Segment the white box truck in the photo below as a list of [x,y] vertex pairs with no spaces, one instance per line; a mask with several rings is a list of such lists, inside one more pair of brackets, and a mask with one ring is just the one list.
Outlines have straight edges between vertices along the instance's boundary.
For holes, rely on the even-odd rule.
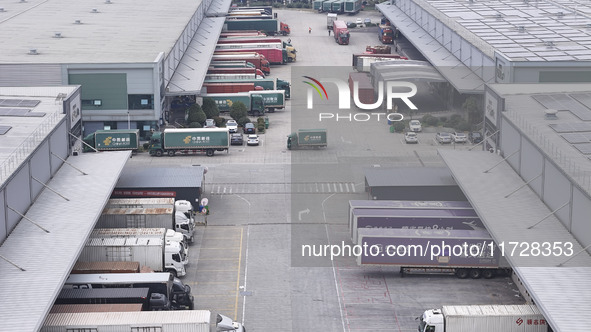
[[68,313],[57,313],[48,315],[40,331],[47,332],[91,331],[102,332],[158,331],[163,332],[215,332],[222,331],[245,332],[243,325],[233,321],[229,318],[220,314],[214,315],[210,310],[186,310],[182,311],[118,312]]
[[186,265],[188,264],[189,260],[188,246],[182,234],[173,230],[162,228],[95,228],[91,233],[90,238],[122,238],[127,237],[150,238],[156,238],[165,240],[167,246],[174,246],[176,249],[176,243],[180,245],[180,249],[181,261]]
[[440,309],[426,310],[420,318],[420,323],[418,329],[419,332],[472,332],[476,331],[481,332],[546,332],[550,329],[544,317],[535,305],[471,305],[467,306],[444,306]]
[[97,228],[163,228],[172,229],[183,234],[191,243],[194,240],[195,223],[190,213],[185,212],[178,210],[174,207],[160,208],[105,208],[96,225]]
[[184,276],[187,272],[181,258],[181,246],[177,243],[171,243],[167,246],[164,239],[156,238],[124,237],[116,238],[104,237],[102,238],[89,238],[78,259],[83,262],[108,261],[134,261],[139,262],[141,266],[146,266],[157,272],[169,272],[174,276]]

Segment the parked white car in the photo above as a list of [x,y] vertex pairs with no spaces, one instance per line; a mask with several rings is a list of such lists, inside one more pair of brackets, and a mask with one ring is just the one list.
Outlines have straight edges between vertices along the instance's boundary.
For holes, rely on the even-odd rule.
[[363,25],[363,20],[361,18],[357,18],[356,21],[357,28],[358,27],[362,27]]
[[409,127],[410,131],[415,132],[421,132],[422,130],[422,126],[419,120],[411,120],[409,123]]
[[406,145],[407,144],[414,144],[418,143],[418,135],[414,132],[406,132],[404,137]]
[[466,143],[467,141],[467,136],[465,133],[459,132],[453,132],[451,135],[454,143]]
[[236,133],[237,131],[238,125],[236,121],[232,119],[226,121],[226,127],[230,133]]
[[258,135],[250,134],[252,135],[248,135],[247,140],[247,145],[259,145],[259,139]]

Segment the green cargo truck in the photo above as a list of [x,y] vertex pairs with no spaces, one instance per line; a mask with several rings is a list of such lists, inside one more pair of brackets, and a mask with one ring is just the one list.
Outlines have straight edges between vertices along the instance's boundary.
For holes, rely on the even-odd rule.
[[285,93],[285,99],[290,99],[290,83],[287,81],[279,79],[266,78],[264,79],[207,79],[206,77],[205,82],[208,83],[254,83],[256,87],[261,87],[265,90],[283,90]]
[[344,0],[344,12],[350,14],[354,14],[358,13],[361,9],[361,5],[362,6],[361,0]]
[[161,132],[154,132],[150,141],[149,151],[150,155],[159,157],[166,153],[169,156],[173,156],[177,153],[189,154],[187,153],[205,152],[208,157],[213,156],[215,151],[228,151],[229,147],[229,133],[227,128],[168,128]]
[[139,129],[122,129],[118,130],[99,130],[85,137],[83,146],[85,152],[94,151],[93,148],[99,151],[131,150],[137,151],[139,147]]
[[328,0],[316,0],[314,1],[313,2],[313,9],[317,11],[322,11],[322,7],[323,3],[327,1]]
[[329,1],[325,1],[322,5],[322,8],[323,12],[331,12],[332,8],[332,3],[338,0],[327,0]]
[[337,0],[332,3],[331,12],[334,13],[343,13],[344,11],[344,0]]
[[265,109],[267,112],[272,113],[277,109],[285,109],[285,94],[283,90],[263,90],[261,91],[256,91],[256,93],[262,96]]
[[300,129],[296,132],[295,132],[288,136],[287,144],[287,148],[291,150],[300,148],[305,147],[309,147],[318,148],[327,146],[327,133],[326,129]]
[[286,35],[290,34],[290,29],[288,25],[275,19],[245,19],[243,20],[226,20],[224,26],[223,31],[249,30],[253,30],[262,31],[269,35],[281,34],[285,36]]
[[229,112],[231,108],[234,103],[239,101],[245,104],[247,108],[250,115],[259,116],[265,113],[265,108],[263,98],[260,93],[261,91],[249,91],[251,92],[229,93],[221,93],[203,94],[202,97],[205,98],[211,98],[216,104],[220,112]]

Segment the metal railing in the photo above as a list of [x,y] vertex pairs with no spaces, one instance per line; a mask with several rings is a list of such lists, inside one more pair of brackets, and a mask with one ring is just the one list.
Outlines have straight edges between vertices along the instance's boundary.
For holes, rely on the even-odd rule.
[[56,124],[65,117],[65,114],[59,113],[52,113],[47,115],[46,120],[41,123],[10,155],[0,164],[0,183],[2,183],[21,165],[23,161],[29,157],[31,152],[46,138],[48,133],[54,129]]

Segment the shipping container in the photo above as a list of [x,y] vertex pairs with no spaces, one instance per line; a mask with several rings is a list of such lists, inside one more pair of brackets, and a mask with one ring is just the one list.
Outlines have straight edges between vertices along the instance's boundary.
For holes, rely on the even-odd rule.
[[74,266],[70,273],[73,274],[84,274],[107,273],[140,273],[140,266],[139,262],[133,262],[125,261],[127,262],[111,261],[99,261],[97,262],[77,262]]
[[288,25],[275,19],[249,19],[247,20],[226,20],[224,26],[223,31],[250,30],[254,30],[261,31],[268,35],[272,35],[281,34],[285,36],[290,34],[290,29]]
[[108,288],[86,289],[79,289],[65,288],[61,290],[56,299],[55,304],[111,304],[117,303],[142,304],[142,310],[151,310],[149,294],[150,292],[149,288]]
[[362,1],[360,0],[344,0],[344,12],[350,14],[355,14],[359,12],[361,10],[362,6]]
[[279,79],[265,78],[263,79],[226,79],[218,80],[206,79],[204,84],[220,84],[249,83],[253,83],[256,87],[260,87],[264,90],[283,90],[285,93],[285,98],[288,99],[290,98],[290,83],[287,81]]
[[109,199],[105,207],[106,208],[174,208],[175,202],[175,198],[116,198],[114,199]]
[[142,303],[114,303],[112,304],[61,304],[53,305],[49,313],[78,313],[101,312],[133,312],[142,311]]
[[40,332],[65,332],[78,331],[111,332],[151,331],[166,332],[205,332],[222,331],[241,332],[245,331],[242,325],[223,315],[215,315],[206,310],[187,310],[183,311],[162,311],[140,312],[118,312],[96,313],[63,313],[49,314],[41,328]]
[[245,61],[251,64],[256,68],[259,69],[266,75],[270,74],[270,65],[268,61],[263,55],[257,54],[230,54],[216,55],[214,54],[210,63],[210,65],[215,65],[216,62],[239,61]]
[[[353,72],[349,74],[349,79],[348,81],[351,94],[351,98],[355,98],[356,93],[359,101],[364,104],[371,104],[375,103],[374,90],[368,73],[358,72]],[[354,89],[354,85],[355,81],[357,84],[357,90]]]

